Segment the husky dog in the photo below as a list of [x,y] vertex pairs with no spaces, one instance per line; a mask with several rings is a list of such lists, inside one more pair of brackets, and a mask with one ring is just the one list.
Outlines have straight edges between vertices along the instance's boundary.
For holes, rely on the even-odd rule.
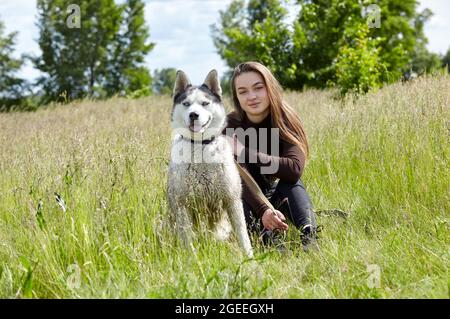
[[168,198],[172,216],[180,236],[184,244],[190,245],[194,236],[194,231],[209,230],[213,232],[218,239],[224,240],[228,238],[233,228],[241,247],[247,256],[251,257],[253,253],[247,230],[241,199],[241,180],[234,159],[232,149],[227,137],[221,134],[226,124],[226,115],[221,99],[221,89],[216,70],[211,70],[201,86],[193,86],[184,72],[180,70],[177,74],[173,95],[174,104],[171,117],[174,134],[171,151],[171,158],[168,174]]

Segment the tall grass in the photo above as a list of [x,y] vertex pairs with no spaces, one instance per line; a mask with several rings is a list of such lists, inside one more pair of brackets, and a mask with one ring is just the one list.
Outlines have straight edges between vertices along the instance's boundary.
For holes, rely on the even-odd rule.
[[5,298],[183,298],[273,298],[449,298],[449,214],[450,210],[449,125],[450,79],[448,75],[431,78],[420,78],[408,84],[395,84],[355,100],[337,101],[331,92],[310,91],[287,94],[288,100],[298,111],[306,127],[312,150],[303,178],[316,209],[340,208],[350,213],[346,221],[336,217],[317,216],[322,228],[319,251],[305,254],[300,248],[297,235],[292,226],[289,233],[289,254],[284,254],[255,245],[256,260],[246,261],[235,241],[225,243],[206,240],[197,243],[195,255],[179,245],[168,224],[166,194],[166,178],[171,133],[170,122],[171,100],[167,97],[152,97],[135,100],[113,99],[104,102],[82,101],[27,113],[0,114],[0,297]]

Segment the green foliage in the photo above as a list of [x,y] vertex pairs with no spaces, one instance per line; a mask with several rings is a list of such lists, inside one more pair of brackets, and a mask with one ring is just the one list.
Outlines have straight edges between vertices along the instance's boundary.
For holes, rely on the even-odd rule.
[[261,62],[274,72],[275,76],[284,83],[293,81],[292,75],[295,69],[295,65],[291,62],[291,32],[284,21],[287,16],[287,10],[284,8],[279,0],[266,0],[262,1],[252,0],[245,6],[245,1],[239,0],[235,0],[230,5],[228,9],[220,12],[221,25],[218,27],[212,24],[211,28],[213,40],[219,54],[227,63],[232,68],[239,63],[244,61],[253,60]]
[[144,12],[145,4],[140,0],[128,0],[121,6],[123,17],[122,28],[116,35],[113,44],[114,49],[108,70],[106,82],[106,87],[107,95],[110,96],[117,93],[125,94],[138,91],[142,92],[146,92],[147,95],[151,93],[149,89],[152,83],[152,79],[149,70],[144,66],[145,62],[145,56],[154,48],[155,43],[145,43],[149,37],[149,30],[145,23]]
[[126,95],[127,98],[131,98],[134,99],[138,98],[145,97],[152,95],[152,92],[150,87],[143,87],[143,88],[130,92]]
[[177,70],[174,68],[165,68],[158,70],[158,69],[154,71],[153,78],[153,89],[156,94],[163,95],[171,95],[173,90],[176,78],[176,74]]
[[419,75],[426,73],[431,73],[441,67],[442,61],[439,54],[434,53],[430,52],[425,48],[419,48],[413,53],[412,60],[411,71],[416,73]]
[[327,83],[335,80],[335,60],[339,52],[341,46],[345,44],[344,38],[346,30],[349,26],[352,27],[355,23],[362,22],[361,7],[358,1],[349,0],[341,1],[336,0],[326,1],[299,1],[296,2],[301,5],[301,9],[295,22],[296,32],[295,36],[300,38],[295,39],[297,52],[295,53],[299,61],[296,73],[296,77],[299,81],[299,89],[304,85],[316,87],[325,87]]
[[442,67],[446,67],[449,73],[450,73],[450,48],[449,48],[446,53],[442,58]]
[[345,44],[341,47],[336,60],[336,83],[340,90],[341,95],[343,96],[350,92],[358,94],[366,93],[372,88],[380,87],[382,83],[381,81],[382,75],[385,70],[384,66],[379,55],[380,49],[377,45],[377,41],[368,38],[369,29],[367,25],[363,23],[357,23],[354,27],[346,29],[346,36],[347,40]]
[[[144,3],[139,0],[128,0],[122,5],[118,5],[112,0],[74,1],[70,0],[37,0],[38,13],[39,45],[42,52],[41,56],[33,59],[36,68],[47,75],[40,78],[38,83],[42,86],[45,93],[45,102],[57,100],[62,101],[61,94],[65,93],[67,100],[78,99],[86,96],[95,97],[103,97],[115,94],[126,94],[151,85],[151,78],[149,72],[143,65],[145,55],[152,49],[153,44],[147,44],[148,32],[143,15]],[[80,5],[81,28],[74,27],[70,28],[67,23],[75,12],[66,11],[71,3]]]
[[26,107],[26,101],[23,96],[23,92],[26,88],[26,84],[24,80],[17,77],[15,74],[21,67],[23,63],[23,58],[18,59],[13,57],[15,41],[17,35],[16,31],[7,35],[3,35],[4,31],[4,25],[0,20],[0,111],[8,110],[14,107],[19,108]]
[[428,40],[424,33],[424,26],[427,21],[432,17],[433,13],[428,9],[424,9],[422,12],[417,14],[414,21],[415,35],[415,46],[411,56],[411,61],[409,65],[409,71],[415,73],[419,75],[426,73],[430,73],[440,68],[441,64],[440,56],[438,54],[430,52],[426,47]]
[[[36,68],[47,75],[40,77],[37,83],[42,86],[46,96],[45,102],[56,100],[60,101],[82,98],[86,96],[98,96],[102,94],[100,83],[105,76],[108,63],[107,47],[112,41],[119,29],[121,10],[115,5],[113,0],[101,0],[74,2],[80,6],[81,23],[80,27],[69,28],[67,21],[74,12],[66,11],[74,1],[64,0],[37,0],[39,37],[38,42],[42,52],[41,56],[33,59]],[[65,94],[65,98],[60,97]]]
[[[416,42],[416,36],[420,36],[420,32],[416,32],[414,25],[417,14],[416,12],[417,4],[415,0],[398,1],[399,0],[383,0],[375,2],[381,8],[380,17],[380,28],[372,28],[370,35],[374,38],[381,38],[380,45],[381,48],[380,55],[387,68],[387,73],[383,80],[385,82],[393,82],[398,80],[402,77],[403,73],[409,69]],[[366,5],[372,3],[369,1],[365,1]]]
[[[373,14],[368,8],[374,2],[370,1],[347,0],[315,1],[298,0],[297,2],[302,8],[298,17],[298,22],[306,37],[301,54],[303,65],[299,70],[299,76],[308,86],[323,87],[327,83],[335,80],[336,72],[335,61],[342,47],[347,45],[347,36],[355,24],[369,24],[373,19]],[[383,82],[392,82],[400,79],[403,74],[411,65],[413,55],[416,49],[416,41],[422,41],[426,38],[423,33],[423,24],[428,16],[416,14],[416,2],[412,0],[405,1],[389,0],[382,0],[375,2],[379,9],[380,27],[371,27],[365,36],[372,41],[376,41],[376,46],[380,48],[379,52],[380,62],[386,67],[386,72],[381,74]]]
[[[256,60],[266,64],[285,87],[291,89],[301,89],[305,86],[323,88],[332,83],[343,85],[342,92],[350,90],[364,92],[383,83],[398,81],[405,72],[411,70],[418,72],[435,69],[438,64],[437,55],[428,52],[423,27],[432,14],[428,9],[418,14],[416,1],[381,0],[376,2],[380,13],[379,27],[372,24],[368,31],[354,33],[355,26],[366,28],[374,18],[374,12],[370,10],[374,1],[364,0],[297,0],[295,8],[299,8],[298,14],[292,25],[288,25],[286,11],[287,1],[278,0],[254,1],[234,0],[226,10],[220,13],[220,26],[211,26],[213,39],[218,52],[231,69],[240,62],[248,60]],[[350,41],[349,34],[354,34],[356,38]],[[356,74],[344,74],[352,69]],[[379,72],[379,74],[368,74],[372,72]],[[376,54],[372,59],[369,54]],[[366,58],[360,62],[358,58]]]

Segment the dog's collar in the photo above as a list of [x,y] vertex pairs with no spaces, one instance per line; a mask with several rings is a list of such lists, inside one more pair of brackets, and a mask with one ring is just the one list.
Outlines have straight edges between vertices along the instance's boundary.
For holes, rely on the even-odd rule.
[[200,144],[200,143],[204,145],[209,144],[214,141],[216,137],[214,136],[211,137],[211,139],[198,141],[197,140],[189,139],[188,139],[183,136],[183,138],[184,140],[189,141],[193,144]]

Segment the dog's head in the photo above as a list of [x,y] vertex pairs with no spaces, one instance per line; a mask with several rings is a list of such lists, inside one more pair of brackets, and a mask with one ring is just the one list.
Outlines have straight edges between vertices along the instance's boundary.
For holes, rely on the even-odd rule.
[[199,86],[193,86],[184,71],[178,70],[173,93],[173,97],[174,103],[172,113],[172,122],[173,128],[178,130],[186,139],[201,140],[211,139],[211,137],[220,135],[225,125],[226,117],[221,97],[221,89],[216,69],[209,72],[203,84]]

